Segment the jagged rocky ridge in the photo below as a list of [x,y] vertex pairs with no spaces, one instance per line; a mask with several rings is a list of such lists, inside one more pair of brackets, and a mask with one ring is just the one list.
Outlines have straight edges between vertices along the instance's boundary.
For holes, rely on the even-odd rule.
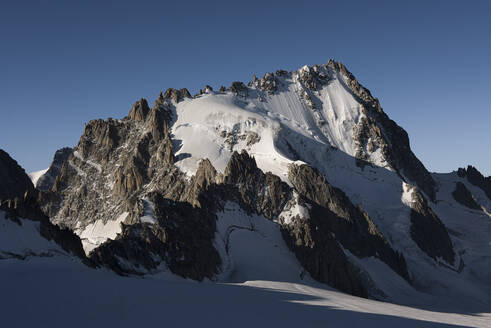
[[483,190],[487,197],[491,200],[491,176],[485,177],[474,167],[469,165],[467,169],[459,168],[457,173],[460,177],[465,178],[472,184],[478,187]]
[[[187,90],[169,89],[159,96],[151,109],[145,99],[138,100],[124,119],[93,120],[87,124],[78,144],[64,161],[51,189],[40,192],[37,198],[45,214],[56,224],[73,231],[81,238],[92,265],[108,267],[120,274],[145,274],[168,269],[176,274],[198,280],[214,279],[222,273],[224,258],[216,246],[217,216],[228,202],[236,203],[247,213],[275,222],[280,228],[286,244],[312,278],[352,294],[372,297],[376,278],[362,259],[377,259],[410,285],[420,273],[413,260],[420,254],[412,250],[413,244],[437,265],[441,257],[451,268],[459,257],[443,222],[432,209],[438,191],[436,182],[410,150],[407,133],[384,113],[379,103],[341,63],[330,61],[324,65],[306,66],[295,72],[278,71],[246,84],[237,81],[215,93],[209,85],[193,98]],[[386,204],[372,204],[364,198],[369,193],[360,190],[362,197],[337,175],[341,172],[346,180],[359,175],[367,178],[375,186],[387,179],[387,184],[414,184],[411,204],[403,204],[397,194],[387,206],[399,203],[397,217],[408,207],[406,222],[380,211]],[[277,108],[286,108],[299,116],[284,118],[288,111],[276,113]],[[216,143],[218,151],[210,150],[207,137]],[[205,156],[190,147],[193,143],[205,150]],[[398,226],[407,222],[407,230],[398,231]],[[192,130],[197,139],[181,131]],[[412,242],[396,240],[401,235]],[[204,117],[197,125],[192,119]],[[308,126],[291,124],[295,120]],[[211,128],[202,131],[203,125]]]
[[415,187],[408,186],[409,192],[412,192],[412,201],[410,205],[411,211],[411,223],[410,232],[413,239],[423,251],[431,257],[435,259],[440,257],[450,264],[454,264],[455,258],[455,253],[447,229],[431,208],[428,202],[419,190]]
[[50,190],[54,183],[57,176],[61,173],[61,169],[63,164],[68,158],[71,153],[72,153],[73,149],[69,147],[65,147],[60,149],[55,152],[53,160],[48,169],[37,181],[35,187],[40,190]]
[[456,186],[454,191],[452,193],[453,198],[458,202],[463,205],[469,208],[479,210],[481,209],[481,207],[476,201],[473,195],[472,194],[465,186],[462,182],[456,182]]
[[0,148],[0,201],[22,196],[26,191],[32,191],[34,188],[31,181],[23,169],[19,166],[17,162],[9,156],[10,155]]

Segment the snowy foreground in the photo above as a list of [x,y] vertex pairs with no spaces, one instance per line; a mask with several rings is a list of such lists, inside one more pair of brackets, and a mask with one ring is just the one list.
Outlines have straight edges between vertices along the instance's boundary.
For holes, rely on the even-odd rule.
[[250,281],[239,284],[219,284],[208,282],[200,283],[181,279],[169,274],[141,278],[116,276],[110,271],[89,269],[69,256],[55,256],[48,258],[32,257],[25,260],[9,259],[0,260],[0,314],[3,327],[102,327],[142,327],[146,325],[173,327],[273,327],[439,327],[491,327],[491,315],[441,313],[358,298],[331,290],[321,289],[293,283],[262,281]]

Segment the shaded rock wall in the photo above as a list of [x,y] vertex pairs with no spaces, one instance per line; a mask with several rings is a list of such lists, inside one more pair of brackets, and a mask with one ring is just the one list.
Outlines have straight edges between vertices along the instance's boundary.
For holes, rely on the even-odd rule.
[[403,255],[393,250],[366,212],[359,207],[355,207],[346,195],[341,190],[330,185],[322,174],[315,169],[307,165],[290,165],[289,177],[293,184],[295,189],[303,198],[310,208],[310,217],[317,222],[322,222],[323,233],[332,233],[342,246],[358,257],[374,256],[380,259],[388,265],[397,273],[409,282],[409,275],[407,271],[406,263]]
[[455,253],[447,230],[445,226],[433,211],[424,197],[417,188],[413,188],[413,200],[411,204],[411,212],[410,216],[411,222],[410,232],[412,238],[416,243],[426,254],[434,259],[441,258],[450,264],[454,264],[455,258]]
[[485,178],[475,167],[468,165],[467,169],[459,168],[457,173],[460,177],[465,178],[472,184],[482,189],[489,199],[491,200],[491,176]]
[[57,176],[60,175],[63,164],[65,163],[70,155],[74,149],[67,147],[59,149],[55,152],[53,160],[45,174],[39,178],[36,184],[36,188],[44,191],[49,190],[52,188]]
[[457,182],[456,184],[456,188],[452,193],[453,198],[458,202],[463,205],[469,208],[479,210],[481,209],[481,207],[476,201],[473,195],[472,194],[465,186],[462,182]]
[[30,179],[23,169],[18,164],[15,160],[10,157],[8,153],[1,149],[0,150],[0,200],[4,200],[13,198],[18,197],[22,197],[27,190],[33,191],[34,187]]

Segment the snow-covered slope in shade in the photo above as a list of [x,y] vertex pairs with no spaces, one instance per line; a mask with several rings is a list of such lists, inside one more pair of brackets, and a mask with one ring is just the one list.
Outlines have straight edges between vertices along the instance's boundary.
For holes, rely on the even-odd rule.
[[32,182],[35,187],[39,179],[40,178],[48,171],[48,167],[47,169],[37,171],[29,173],[28,174],[28,175]]
[[315,282],[301,266],[292,252],[288,249],[282,236],[279,225],[259,215],[249,215],[235,203],[227,202],[223,210],[217,214],[218,219],[215,241],[215,246],[220,253],[222,260],[222,271],[217,277],[220,282],[243,282],[257,280],[270,280],[308,284],[314,286],[322,286],[322,284]]
[[105,270],[94,270],[69,257],[58,257],[40,258],[35,257],[24,261],[14,259],[0,260],[0,279],[2,324],[11,327],[32,327],[41,324],[51,327],[78,327],[103,326],[130,327],[164,325],[174,327],[192,327],[196,326],[217,327],[332,327],[397,327],[401,328],[418,327],[438,328],[449,327],[490,327],[491,317],[485,314],[473,313],[450,314],[432,311],[430,306],[427,310],[358,298],[328,289],[321,289],[291,282],[253,281],[241,284],[226,284],[198,283],[181,279],[167,273],[146,278],[117,276]]
[[40,223],[33,221],[19,218],[17,222],[5,218],[6,213],[0,210],[0,261],[12,258],[27,258],[35,256],[46,257],[63,254],[67,253],[58,245],[54,241],[49,241],[40,235]]
[[[489,213],[491,209],[491,202],[481,189],[471,184],[465,179],[458,176],[456,172],[445,174],[434,174],[435,179],[439,185],[438,201],[433,207],[435,211],[443,221],[452,237],[455,246],[459,253],[462,254],[465,260],[461,270],[463,275],[467,276],[469,280],[482,284],[483,288],[479,290],[483,295],[482,299],[489,298],[491,294],[491,272],[490,268],[491,258],[491,217]],[[479,210],[471,209],[456,202],[451,193],[455,190],[456,182],[462,182],[476,199],[483,209]]]

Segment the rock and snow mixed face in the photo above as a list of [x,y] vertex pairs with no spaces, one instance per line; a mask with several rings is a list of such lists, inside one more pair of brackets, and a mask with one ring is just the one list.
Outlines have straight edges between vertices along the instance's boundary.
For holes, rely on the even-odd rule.
[[[270,73],[269,78],[274,79],[276,87],[273,92],[261,88],[261,83],[256,83],[247,88],[246,94],[237,95],[232,92],[218,92],[208,91],[194,99],[187,99],[175,105],[175,114],[176,120],[172,127],[173,138],[178,144],[176,165],[188,174],[193,175],[196,171],[198,162],[203,158],[208,158],[218,171],[223,171],[233,151],[247,150],[250,155],[254,156],[259,167],[265,172],[270,171],[286,180],[288,164],[301,159],[320,167],[330,157],[329,150],[336,148],[350,157],[356,157],[358,145],[355,135],[357,125],[364,116],[364,106],[346,86],[342,74],[325,66],[318,68],[322,73],[323,79],[312,90],[307,77],[320,79],[320,75],[314,72],[312,68],[305,66],[298,71],[275,76]],[[386,161],[374,151],[371,159],[374,164],[383,166]]]
[[[297,267],[308,268],[311,277],[353,293],[397,300],[402,295],[416,295],[413,288],[438,294],[462,280],[470,296],[483,286],[470,280],[474,270],[462,264],[489,258],[491,252],[480,243],[467,242],[474,228],[462,237],[445,228],[454,224],[442,202],[437,202],[444,192],[442,177],[429,173],[411,151],[406,133],[383,112],[378,101],[339,63],[329,61],[326,65],[305,66],[293,72],[276,71],[246,85],[235,81],[230,88],[214,91],[209,87],[193,98],[184,90],[170,89],[158,98],[152,110],[143,98],[135,104],[127,117],[120,120],[96,120],[88,123],[77,147],[69,153],[59,175],[42,203],[43,208],[53,221],[77,231],[88,254],[93,252],[99,263],[116,263],[120,260],[135,261],[142,267],[156,268],[161,264],[180,274],[198,279],[223,276],[230,259],[219,239],[224,237],[223,227],[241,225],[234,248],[243,247],[250,239],[268,247],[281,233],[292,253],[276,261],[285,265],[289,277],[296,276]],[[470,195],[462,191],[464,196],[489,209],[489,205],[469,185]],[[268,220],[259,231],[246,230],[243,223]],[[214,259],[212,265],[192,258],[199,250]],[[270,250],[268,254],[284,254],[283,249]],[[138,252],[130,252],[129,243],[137,245]],[[483,269],[482,282],[491,270]],[[489,222],[482,222],[482,229],[488,229]],[[236,253],[243,259],[245,253],[240,250]],[[230,203],[239,208],[231,212]],[[460,215],[465,216],[465,211],[458,207]],[[462,287],[459,295],[467,294]],[[268,269],[268,280],[273,271]]]

